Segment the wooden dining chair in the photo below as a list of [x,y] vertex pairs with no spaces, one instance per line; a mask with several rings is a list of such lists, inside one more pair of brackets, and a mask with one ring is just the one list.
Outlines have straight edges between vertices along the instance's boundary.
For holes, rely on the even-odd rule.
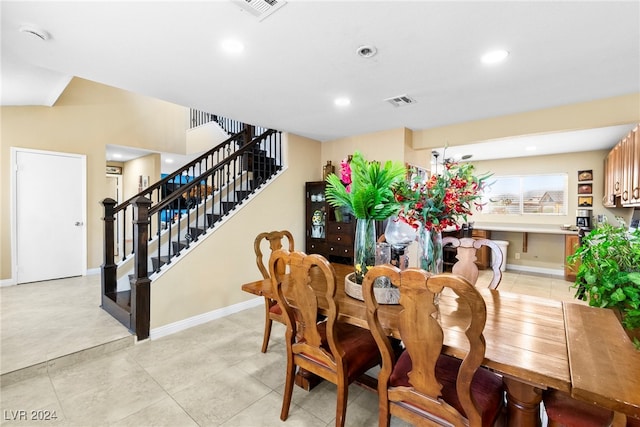
[[[280,419],[287,420],[291,402],[296,366],[337,385],[336,426],[344,426],[346,411],[349,384],[368,370],[380,363],[380,356],[374,339],[368,330],[338,321],[338,307],[335,301],[336,289],[336,278],[333,266],[323,257],[317,254],[308,255],[302,252],[291,252],[284,250],[278,250],[273,253],[270,263],[272,285],[284,315],[287,326],[286,335],[287,357],[286,382]],[[322,297],[329,303],[325,321],[318,322],[318,296],[309,283],[312,274],[322,278],[326,283],[326,292]],[[274,272],[279,264],[288,265],[290,273],[286,278],[286,294],[283,283]]]
[[493,277],[488,287],[496,290],[502,278],[502,272],[500,268],[503,261],[503,255],[498,245],[488,239],[459,238],[447,236],[442,239],[442,243],[443,247],[450,244],[457,249],[456,262],[452,268],[452,273],[464,277],[470,282],[475,285],[477,282],[479,271],[475,262],[477,258],[475,253],[484,246],[488,247],[492,250],[491,259],[491,268],[493,272]]
[[640,419],[629,417],[589,403],[575,399],[566,393],[555,390],[547,390],[543,392],[543,401],[548,420],[548,427],[600,427],[604,426],[621,427],[640,427]]
[[[382,365],[378,376],[379,426],[389,426],[391,413],[415,425],[490,426],[498,420],[502,410],[504,393],[501,377],[481,367],[485,353],[485,344],[483,332],[486,320],[486,306],[482,297],[474,286],[462,277],[449,273],[433,275],[423,270],[412,268],[402,271],[389,265],[381,265],[370,268],[363,281],[363,291],[369,327],[377,343],[382,356]],[[373,292],[374,279],[386,275],[399,290],[401,310],[398,315],[399,333],[406,350],[396,359],[387,334],[378,317],[378,305]],[[450,288],[457,296],[458,306],[453,313],[449,313],[451,307],[439,309],[442,303],[434,299],[444,288]],[[444,331],[442,324],[456,325],[449,346],[462,360],[443,354]]]
[[[274,251],[282,248],[282,242],[285,237],[288,242],[288,247],[289,251],[294,251],[294,239],[291,233],[286,230],[278,231],[264,232],[257,235],[254,242],[254,249],[256,256],[256,264],[264,279],[270,279],[268,263],[268,258],[266,262],[261,246],[264,239],[269,243],[270,255]],[[265,309],[265,323],[263,341],[261,352],[266,353],[268,347],[272,326],[272,320],[285,324],[281,308],[274,299],[264,297]],[[284,274],[284,267],[279,265],[277,270],[279,274]]]

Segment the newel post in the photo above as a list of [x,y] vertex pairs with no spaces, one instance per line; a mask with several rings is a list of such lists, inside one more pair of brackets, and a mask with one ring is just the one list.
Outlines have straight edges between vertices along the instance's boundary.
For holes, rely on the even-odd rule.
[[133,211],[133,242],[135,254],[134,267],[134,280],[131,286],[131,323],[135,328],[136,334],[139,341],[149,337],[150,323],[150,280],[148,276],[148,249],[149,217],[148,212],[152,202],[150,199],[140,196],[132,201]]
[[117,202],[110,198],[106,198],[101,202],[104,208],[104,215],[103,219],[104,223],[103,254],[103,263],[101,267],[101,298],[110,293],[115,293],[117,289],[117,266],[115,263],[114,249],[115,245],[114,238],[114,208]]

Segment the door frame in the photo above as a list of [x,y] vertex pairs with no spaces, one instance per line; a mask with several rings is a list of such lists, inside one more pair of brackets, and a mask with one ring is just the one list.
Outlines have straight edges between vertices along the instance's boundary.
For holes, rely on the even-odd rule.
[[[117,215],[114,222],[114,227],[116,231],[116,243],[115,247],[116,251],[116,259],[122,256],[123,249],[122,251],[123,244],[122,240],[121,231],[124,226],[124,220],[123,215]],[[117,182],[117,204],[120,204],[123,200],[123,174],[115,174],[107,173],[105,177],[115,178]]]
[[86,155],[71,153],[32,149],[16,147],[10,147],[11,162],[10,185],[10,193],[11,207],[10,211],[11,245],[11,280],[9,284],[16,285],[18,280],[17,271],[18,262],[17,257],[17,161],[18,153],[23,152],[43,155],[60,156],[65,156],[79,159],[81,162],[81,193],[82,215],[84,224],[82,237],[81,266],[82,277],[87,275],[87,234],[89,227],[87,215],[87,176]]

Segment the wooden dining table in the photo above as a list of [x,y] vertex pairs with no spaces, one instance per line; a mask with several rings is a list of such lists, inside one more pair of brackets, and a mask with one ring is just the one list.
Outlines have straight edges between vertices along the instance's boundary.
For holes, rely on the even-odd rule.
[[[613,383],[622,376],[637,378],[640,373],[640,365],[620,365],[621,371],[614,377],[598,371],[588,372],[591,366],[584,362],[579,366],[580,374],[571,371],[571,361],[589,360],[591,347],[581,348],[580,342],[574,342],[575,332],[586,325],[575,320],[574,312],[588,313],[592,310],[604,311],[583,305],[482,288],[481,293],[487,308],[487,319],[484,331],[486,350],[483,366],[501,375],[507,392],[508,426],[541,426],[540,405],[543,390],[548,389],[560,390],[580,398],[627,415],[640,417],[640,385],[632,380],[622,384],[623,391],[614,384],[607,388],[600,388],[599,384]],[[458,305],[454,294],[444,293],[440,296],[439,307],[445,332],[443,352],[461,358],[468,348],[463,331],[463,307]],[[333,263],[337,281],[336,301],[339,309],[339,320],[368,329],[364,303],[344,293],[344,277],[354,271],[352,266]],[[380,321],[389,336],[400,338],[398,327],[398,314],[402,308],[398,305],[381,305],[379,312]],[[243,291],[256,295],[274,298],[270,280],[259,280],[241,285]],[[311,270],[311,284],[316,290],[321,313],[327,306],[324,294],[325,285],[319,274]],[[621,326],[608,321],[595,330],[602,338],[620,336]],[[590,376],[594,378],[589,381],[580,381],[576,375],[583,379]],[[590,340],[599,340],[598,336],[590,334]],[[631,350],[622,354],[628,356],[634,350],[631,344]],[[576,311],[572,306],[582,307]]]

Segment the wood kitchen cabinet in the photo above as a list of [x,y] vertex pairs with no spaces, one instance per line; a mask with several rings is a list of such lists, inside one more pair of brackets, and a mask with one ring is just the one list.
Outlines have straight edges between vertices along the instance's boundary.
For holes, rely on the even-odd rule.
[[640,128],[636,127],[625,139],[625,145],[626,161],[625,165],[626,171],[623,182],[622,202],[623,206],[640,206]]
[[567,234],[565,237],[565,259],[564,276],[567,281],[575,282],[576,278],[576,273],[580,263],[569,264],[566,260],[567,256],[573,255],[580,244],[580,240],[578,235],[574,235]]
[[640,134],[639,127],[637,126],[609,152],[604,161],[604,188],[603,205],[606,207],[640,207]]

